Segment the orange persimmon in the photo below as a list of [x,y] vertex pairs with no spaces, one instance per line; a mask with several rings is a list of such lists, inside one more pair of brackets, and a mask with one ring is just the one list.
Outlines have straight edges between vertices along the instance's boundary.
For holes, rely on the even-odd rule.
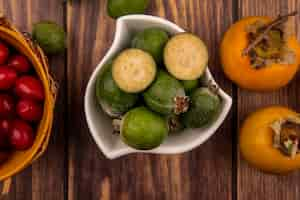
[[[287,108],[278,106],[273,106],[271,107],[263,108],[251,114],[244,122],[240,131],[239,141],[239,145],[241,153],[244,159],[254,166],[264,171],[272,173],[278,173],[280,174],[295,170],[300,168],[300,154],[297,150],[293,156],[282,150],[284,147],[275,145],[274,141],[276,141],[275,137],[275,132],[273,128],[275,123],[279,122],[283,122],[283,120],[292,119],[297,122],[296,127],[291,133],[295,133],[296,130],[298,135],[297,140],[298,143],[300,126],[298,123],[300,122],[299,114]],[[280,131],[285,130],[282,125]],[[299,149],[299,143],[297,147],[296,149]],[[281,145],[285,143],[282,141]],[[285,138],[280,136],[279,138]]]
[[249,46],[249,32],[247,32],[247,27],[259,21],[266,24],[272,20],[268,17],[246,17],[231,26],[224,36],[220,49],[221,61],[224,71],[228,78],[241,87],[246,89],[260,91],[265,91],[274,90],[283,87],[291,81],[297,72],[300,61],[300,46],[294,34],[289,35],[285,40],[287,48],[294,52],[295,58],[293,64],[272,63],[260,68],[251,67],[250,55],[243,55],[243,51]]

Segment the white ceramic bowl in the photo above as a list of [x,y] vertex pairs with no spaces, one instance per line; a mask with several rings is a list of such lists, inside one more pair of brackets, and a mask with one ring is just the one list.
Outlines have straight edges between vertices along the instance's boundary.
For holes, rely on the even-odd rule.
[[[117,20],[115,36],[112,46],[96,68],[91,76],[86,89],[84,107],[85,105],[85,113],[89,129],[96,143],[105,155],[108,158],[113,159],[130,153],[139,152],[143,152],[159,154],[173,154],[186,152],[200,145],[213,135],[218,128],[222,123],[230,110],[232,103],[232,98],[219,88],[219,94],[222,100],[222,107],[217,119],[207,127],[198,129],[187,129],[180,133],[171,135],[166,139],[164,143],[157,148],[149,151],[139,151],[129,147],[123,143],[118,135],[113,135],[112,126],[111,124],[112,120],[103,113],[96,101],[95,90],[95,86],[97,75],[102,72],[102,67],[107,61],[111,59],[123,49],[129,46],[132,36],[137,32],[150,27],[157,27],[162,28],[172,34],[176,34],[184,31],[183,29],[172,23],[164,19],[158,17],[143,15],[131,15],[122,17]],[[204,84],[209,81],[216,84],[208,68],[205,73],[205,77]]]

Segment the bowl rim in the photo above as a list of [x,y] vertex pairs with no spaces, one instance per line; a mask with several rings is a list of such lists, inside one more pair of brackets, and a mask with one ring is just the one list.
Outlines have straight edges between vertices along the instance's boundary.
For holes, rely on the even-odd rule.
[[103,142],[98,135],[99,134],[92,122],[92,118],[90,114],[92,108],[89,105],[89,99],[94,97],[92,89],[97,76],[101,69],[107,61],[111,55],[115,53],[118,48],[118,43],[122,37],[122,26],[131,20],[138,20],[146,22],[155,22],[174,30],[174,32],[186,32],[182,28],[166,19],[160,17],[148,15],[129,15],[118,18],[116,22],[116,29],[113,41],[109,49],[103,57],[99,63],[93,71],[90,77],[85,91],[84,102],[84,107],[85,117],[88,125],[89,131],[98,147],[103,153],[107,158],[112,159],[128,154],[138,152],[146,153],[163,154],[174,154],[183,153],[191,150],[199,146],[210,138],[216,131],[220,126],[225,119],[229,112],[232,105],[232,98],[219,87],[212,76],[207,66],[205,74],[206,79],[211,81],[214,84],[218,86],[219,90],[219,94],[223,101],[223,108],[218,117],[206,132],[201,135],[191,142],[183,146],[171,148],[164,149],[162,152],[159,147],[152,150],[144,151],[137,150],[130,147],[126,145],[122,148],[115,149],[111,151],[106,146]]

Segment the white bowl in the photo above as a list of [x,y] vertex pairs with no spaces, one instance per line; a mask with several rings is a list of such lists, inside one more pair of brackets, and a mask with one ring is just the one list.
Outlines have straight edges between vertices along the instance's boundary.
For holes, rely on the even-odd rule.
[[[217,119],[207,127],[198,129],[187,129],[180,133],[171,135],[167,138],[163,144],[153,150],[145,151],[138,151],[124,144],[118,135],[112,135],[112,125],[111,124],[112,120],[103,113],[100,107],[97,103],[95,93],[95,86],[97,75],[102,72],[102,67],[107,61],[111,59],[123,49],[129,46],[130,40],[135,33],[149,27],[157,27],[162,28],[172,34],[176,34],[184,31],[183,29],[172,23],[164,19],[158,17],[143,15],[131,15],[122,17],[117,20],[115,36],[112,46],[93,72],[91,76],[86,89],[84,107],[85,105],[85,113],[89,129],[96,143],[105,155],[108,158],[113,159],[130,153],[139,152],[143,152],[159,154],[175,154],[189,151],[205,142],[210,136],[212,136],[225,119],[232,105],[232,98],[219,88],[219,94],[222,100],[222,107]],[[209,81],[216,84],[208,68],[206,69],[204,84]]]

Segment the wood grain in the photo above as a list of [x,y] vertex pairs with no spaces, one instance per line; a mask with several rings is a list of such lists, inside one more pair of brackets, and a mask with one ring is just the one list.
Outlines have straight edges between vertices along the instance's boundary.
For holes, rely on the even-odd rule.
[[[68,106],[69,119],[68,126],[70,135],[69,156],[69,183],[68,194],[69,200],[84,199],[131,199],[158,199],[171,200],[192,199],[196,197],[200,199],[210,199],[231,198],[232,160],[231,129],[231,115],[227,118],[226,123],[211,140],[192,152],[180,155],[169,156],[147,155],[131,155],[111,161],[106,159],[96,146],[88,132],[84,119],[83,108],[83,100],[84,90],[90,75],[111,44],[115,22],[106,15],[106,1],[101,0],[95,1],[74,0],[69,4],[67,9],[68,19],[69,48],[68,55]],[[231,84],[225,80],[220,68],[217,49],[222,34],[232,21],[232,6],[231,1],[222,1],[198,0],[192,1],[156,0],[151,3],[148,14],[162,16],[199,35],[208,45],[211,56],[210,67],[220,84],[227,92],[232,93]]]
[[[191,0],[187,1],[179,0],[152,0],[147,14],[164,17],[176,23],[187,30],[200,36],[208,46],[210,57],[209,67],[220,86],[228,93],[234,97],[234,107],[223,125],[211,139],[200,147],[191,152],[179,155],[155,155],[135,154],[123,157],[112,161],[105,158],[96,145],[88,132],[83,110],[83,98],[86,85],[92,72],[110,46],[113,38],[115,21],[108,17],[106,11],[106,0],[42,0],[12,0],[8,1],[0,0],[0,11],[4,12],[22,31],[30,30],[34,22],[44,19],[50,19],[66,27],[68,34],[68,49],[65,55],[50,58],[52,71],[60,83],[60,87],[53,132],[48,149],[44,156],[13,179],[11,191],[4,199],[15,200],[19,199],[50,200],[79,200],[83,199],[98,200],[133,200],[137,199],[150,200],[156,199],[169,200],[195,199],[216,200],[222,199],[245,200],[293,200],[300,199],[299,171],[286,176],[276,176],[263,173],[251,167],[239,157],[236,145],[238,128],[247,115],[252,111],[261,107],[274,104],[285,105],[295,109],[300,110],[297,100],[300,96],[300,90],[297,86],[300,82],[299,74],[287,87],[276,92],[264,94],[251,92],[236,88],[224,76],[220,66],[218,51],[220,41],[225,30],[237,19],[251,15],[268,15],[273,16],[300,8],[300,0]],[[300,37],[300,15],[295,20],[297,32]]]
[[[238,164],[238,180],[237,184],[238,200],[251,200],[255,199],[264,200],[268,200],[299,199],[300,197],[299,191],[300,187],[299,183],[300,173],[294,173],[287,176],[276,176],[263,173],[249,166],[240,157]],[[243,121],[247,114],[259,108],[270,105],[276,105],[278,104],[288,106],[299,111],[300,108],[297,101],[299,97],[299,78],[296,78],[293,82],[286,87],[278,91],[269,93],[257,93],[245,91],[241,89],[238,90],[238,114],[239,124]],[[256,0],[239,0],[239,18],[251,15],[261,15],[276,16],[280,13],[287,13],[299,9],[300,1],[294,0],[288,0],[284,1],[278,0],[268,0],[264,1]],[[295,20],[295,24],[299,23],[299,15]],[[300,33],[299,25],[296,32]]]
[[[28,200],[26,199],[41,200],[53,199],[57,200],[64,199],[64,193],[65,181],[64,181],[66,152],[65,151],[65,132],[66,134],[64,123],[65,103],[65,75],[64,56],[58,56],[50,57],[50,62],[51,70],[60,85],[59,96],[58,95],[59,101],[57,101],[55,118],[51,140],[48,149],[42,157],[31,166],[16,176],[14,178],[11,190],[9,194],[5,199],[19,199]],[[31,31],[33,23],[43,20],[52,20],[64,26],[64,7],[63,0],[45,0],[41,1],[37,0],[28,0],[24,1],[14,0],[8,1],[0,1],[0,12],[2,12],[22,31]]]

